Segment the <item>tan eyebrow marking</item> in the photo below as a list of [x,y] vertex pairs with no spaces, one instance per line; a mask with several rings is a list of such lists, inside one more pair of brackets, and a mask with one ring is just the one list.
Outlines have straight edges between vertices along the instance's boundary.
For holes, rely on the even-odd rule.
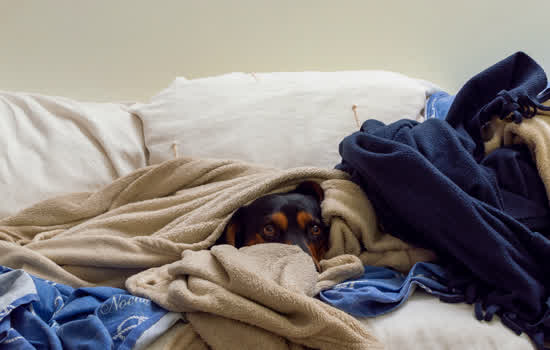
[[285,214],[281,212],[277,212],[271,215],[271,220],[279,226],[279,228],[285,231],[287,230],[288,226],[288,220]]
[[308,213],[304,211],[300,211],[297,213],[297,217],[296,217],[298,224],[302,230],[305,230],[307,224],[313,220],[313,217]]

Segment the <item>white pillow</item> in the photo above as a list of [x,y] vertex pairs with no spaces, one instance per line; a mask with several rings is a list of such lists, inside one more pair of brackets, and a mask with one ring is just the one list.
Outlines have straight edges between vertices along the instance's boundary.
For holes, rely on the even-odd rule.
[[368,118],[375,118],[388,123],[403,118],[420,119],[427,96],[435,87],[431,84],[396,73],[381,71],[349,71],[335,72],[265,73],[261,74],[233,73],[214,77],[192,80],[179,78],[147,104],[137,104],[131,107],[132,111],[141,117],[143,122],[145,142],[150,154],[149,164],[154,164],[174,158],[173,146],[177,144],[179,155],[236,159],[285,168],[301,166],[314,166],[332,168],[339,162],[338,146],[342,138],[358,129],[352,108],[354,104],[360,123]]
[[0,218],[14,214],[19,210],[46,198],[65,193],[95,190],[111,182],[116,178],[146,165],[146,157],[140,120],[127,111],[127,106],[113,103],[83,103],[60,97],[52,97],[35,94],[0,92],[0,192],[2,196],[0,203]]

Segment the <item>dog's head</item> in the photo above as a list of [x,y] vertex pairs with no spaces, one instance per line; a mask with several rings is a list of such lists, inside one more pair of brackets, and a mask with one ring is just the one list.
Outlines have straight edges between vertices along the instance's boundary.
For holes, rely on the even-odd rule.
[[328,249],[329,233],[322,220],[320,203],[323,198],[323,192],[318,183],[307,181],[302,183],[293,191],[287,193],[266,195],[257,199],[249,205],[240,208],[232,217],[218,243],[230,244],[238,248],[251,245],[271,242],[296,245],[312,257],[318,269],[320,261]]

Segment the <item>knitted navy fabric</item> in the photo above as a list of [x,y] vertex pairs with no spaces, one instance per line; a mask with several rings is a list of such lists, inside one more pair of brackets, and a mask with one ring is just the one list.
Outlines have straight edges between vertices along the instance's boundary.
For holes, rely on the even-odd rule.
[[544,70],[531,58],[524,53],[519,52],[499,62],[470,79],[458,92],[448,112],[446,121],[458,131],[464,131],[475,143],[474,155],[479,159],[483,154],[483,145],[480,141],[482,127],[495,115],[503,117],[511,114],[516,122],[520,122],[523,117],[532,117],[536,112],[536,108],[547,109],[539,103],[536,96],[547,87],[547,79]]
[[[389,125],[373,120],[366,121],[360,131],[345,138],[340,145],[341,163],[336,167],[349,173],[354,181],[363,188],[375,208],[382,229],[416,245],[432,249],[455,265],[468,272],[470,302],[476,302],[477,317],[490,319],[494,313],[499,314],[504,323],[516,331],[525,330],[540,348],[545,335],[550,336],[550,315],[546,314],[548,308],[550,265],[546,262],[550,254],[550,241],[545,233],[550,226],[550,213],[545,190],[529,152],[524,145],[501,148],[484,157],[481,128],[489,119],[486,115],[487,111],[503,117],[510,115],[519,123],[523,117],[532,117],[533,109],[540,107],[535,96],[547,86],[546,76],[540,67],[525,54],[518,53],[491,67],[469,81],[457,95],[449,110],[447,120],[430,119],[423,123],[410,120],[402,120]],[[482,307],[489,315],[482,315]]]

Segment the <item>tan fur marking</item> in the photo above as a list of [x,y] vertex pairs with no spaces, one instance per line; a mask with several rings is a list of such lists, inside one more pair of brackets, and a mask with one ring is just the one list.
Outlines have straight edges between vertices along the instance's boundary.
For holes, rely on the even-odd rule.
[[254,237],[246,242],[245,245],[247,246],[251,246],[257,244],[265,243],[265,241],[261,235],[257,233],[256,233]]
[[307,224],[313,220],[312,215],[304,211],[299,211],[297,214],[297,220],[298,224],[302,230],[305,230]]
[[226,234],[225,236],[227,243],[233,246],[236,246],[236,234],[238,230],[238,224],[234,222],[232,222],[227,228]]
[[320,265],[319,261],[322,259],[319,257],[320,253],[318,250],[318,247],[312,243],[308,243],[307,245],[314,262],[319,272],[320,270]]
[[288,227],[288,219],[284,213],[280,212],[277,212],[271,215],[272,222],[273,221],[281,230],[286,231]]

